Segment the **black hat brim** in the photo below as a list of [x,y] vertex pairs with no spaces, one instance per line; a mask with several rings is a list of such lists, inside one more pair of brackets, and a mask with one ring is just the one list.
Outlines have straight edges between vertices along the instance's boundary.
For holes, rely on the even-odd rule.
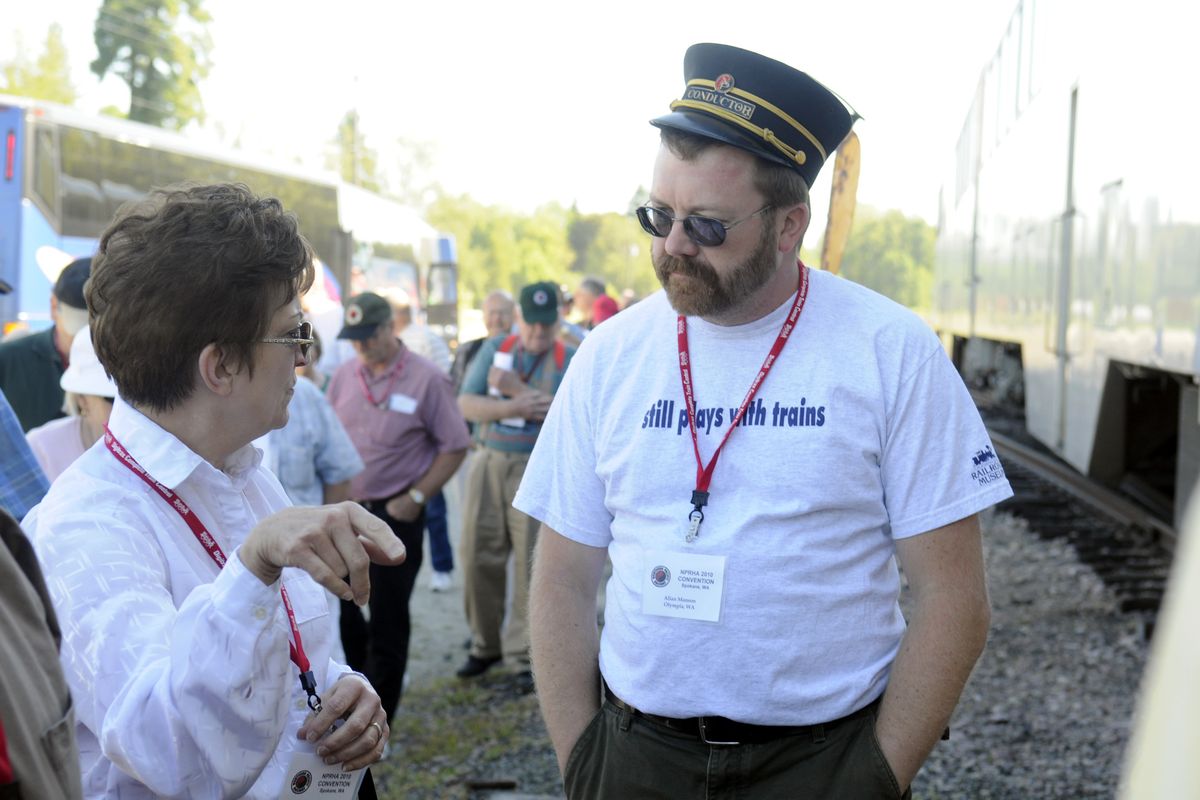
[[679,110],[650,120],[650,124],[660,128],[670,128],[711,139],[746,150],[755,156],[797,170],[797,164],[780,156],[776,157],[764,151],[762,139],[757,139],[749,135],[744,135],[728,124],[719,121],[710,115]]
[[336,338],[341,339],[359,341],[369,339],[376,332],[378,325],[373,326],[344,326]]

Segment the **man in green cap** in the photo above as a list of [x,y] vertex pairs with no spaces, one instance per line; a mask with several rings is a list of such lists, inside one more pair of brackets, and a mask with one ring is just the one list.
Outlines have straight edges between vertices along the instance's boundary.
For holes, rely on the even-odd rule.
[[[524,676],[529,672],[527,609],[531,561],[538,522],[513,508],[512,501],[552,400],[575,351],[556,339],[560,320],[558,289],[554,283],[540,282],[525,287],[520,293],[518,333],[493,337],[482,345],[457,399],[465,418],[479,424],[480,449],[471,463],[464,494],[461,552],[464,574],[464,604],[472,636],[468,659],[456,674],[466,679],[481,674],[508,655]],[[503,635],[508,560],[511,554],[515,556],[513,603]]]

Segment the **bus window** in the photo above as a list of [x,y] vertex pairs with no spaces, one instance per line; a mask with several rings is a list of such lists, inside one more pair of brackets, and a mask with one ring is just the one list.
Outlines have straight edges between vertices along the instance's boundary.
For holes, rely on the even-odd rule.
[[33,177],[31,183],[33,197],[52,224],[57,224],[59,215],[58,176],[58,156],[53,127],[40,125],[35,128],[33,140]]
[[94,238],[103,230],[110,217],[103,193],[99,184],[103,165],[99,144],[103,137],[94,132],[64,126],[59,129],[60,133],[61,160],[60,193],[63,235]]
[[429,272],[427,305],[431,306],[436,305],[457,304],[457,284],[456,267],[452,264],[436,264],[431,267]]

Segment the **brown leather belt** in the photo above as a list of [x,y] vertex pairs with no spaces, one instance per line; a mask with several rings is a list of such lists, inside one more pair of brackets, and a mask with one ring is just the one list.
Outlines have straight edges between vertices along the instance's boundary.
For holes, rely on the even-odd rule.
[[871,714],[879,703],[878,699],[850,714],[832,721],[815,725],[797,726],[778,726],[749,724],[717,716],[710,716],[679,719],[645,713],[626,703],[614,694],[605,681],[604,686],[604,697],[617,708],[676,732],[697,737],[702,742],[711,745],[759,744],[790,736],[812,736],[819,741],[824,739],[826,733],[839,725]]

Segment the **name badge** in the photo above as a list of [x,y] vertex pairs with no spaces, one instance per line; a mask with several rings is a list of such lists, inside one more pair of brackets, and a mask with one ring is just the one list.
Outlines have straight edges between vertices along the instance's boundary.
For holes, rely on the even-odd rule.
[[416,411],[418,404],[416,399],[407,395],[400,393],[396,393],[391,395],[389,402],[389,407],[391,411],[407,414],[412,414]]
[[356,798],[366,771],[365,767],[349,772],[343,771],[340,764],[326,765],[321,757],[317,756],[315,752],[301,752],[294,755],[287,771],[284,784],[279,795],[279,800],[294,800],[298,797],[327,799],[334,798]]
[[719,622],[723,594],[726,557],[670,551],[645,551],[642,587],[642,610],[644,614],[714,622]]

